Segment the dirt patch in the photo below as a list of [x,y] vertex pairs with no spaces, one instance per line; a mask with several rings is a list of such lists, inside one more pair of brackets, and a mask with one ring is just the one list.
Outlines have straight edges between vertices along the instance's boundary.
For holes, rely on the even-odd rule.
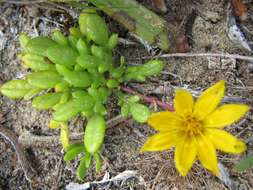
[[[99,174],[94,174],[94,168],[90,169],[85,181],[101,180],[107,171],[113,176],[126,170],[136,170],[144,181],[129,180],[124,183],[98,187],[96,189],[155,189],[159,190],[174,189],[223,189],[227,188],[220,180],[204,170],[197,161],[187,177],[180,177],[174,166],[173,155],[173,150],[162,153],[146,153],[142,154],[138,151],[147,137],[154,133],[148,126],[138,125],[133,122],[129,121],[108,129],[102,153],[104,162],[102,169]],[[223,67],[210,68],[210,61],[206,58],[171,58],[163,60],[167,63],[165,71],[161,76],[152,78],[144,84],[130,84],[134,87],[138,87],[140,92],[171,101],[173,97],[174,87],[187,87],[196,91],[202,90],[220,79],[225,79],[227,83],[226,95],[247,98],[247,103],[252,105],[253,99],[253,73],[249,71],[245,61],[237,61],[235,67]],[[64,30],[66,26],[66,14],[62,13],[64,6],[57,7],[48,3],[44,4],[22,5],[0,4],[0,84],[14,78],[19,78],[29,71],[21,67],[20,62],[17,56],[20,50],[18,42],[18,36],[20,32],[27,32],[30,36],[43,35],[49,35],[54,28],[59,27]],[[66,164],[63,160],[62,148],[31,148],[27,150],[37,167],[39,175],[34,182],[29,182],[25,178],[12,146],[0,136],[0,184],[3,189],[63,189],[70,182],[78,182],[75,176],[75,170],[77,166],[77,161]],[[226,32],[226,6],[220,0],[196,1],[172,0],[167,3],[168,13],[161,16],[178,26],[179,31],[184,31],[184,22],[193,9],[197,9],[197,15],[192,30],[193,43],[190,52],[223,52],[243,54],[247,54],[247,52],[236,47],[228,38]],[[12,130],[19,135],[27,131],[33,134],[50,136],[59,134],[58,130],[50,130],[47,126],[51,116],[50,112],[41,112],[32,108],[30,101],[13,101],[1,96],[0,101],[0,111],[6,114],[2,125]],[[253,175],[252,169],[240,174],[232,170],[233,165],[245,156],[253,153],[253,144],[252,139],[248,144],[248,151],[242,155],[231,155],[219,153],[219,161],[228,169],[231,179],[236,183],[237,189],[253,189]],[[124,55],[128,64],[140,64],[145,61],[141,58],[149,55],[142,45],[124,45],[120,44],[115,55]],[[253,135],[253,127],[251,118],[248,116],[239,124],[226,129],[245,141]],[[113,21],[107,18],[112,30],[118,32],[121,37],[133,40],[123,28]],[[82,132],[83,121],[78,118],[71,124],[71,132]],[[115,105],[110,107],[111,111],[109,117],[115,116],[119,111]],[[70,14],[73,18],[70,24],[76,23],[78,13],[71,10]],[[244,24],[251,30],[253,24],[248,19]],[[139,1],[149,8],[152,8],[149,1]],[[223,61],[216,58],[216,62]],[[249,4],[252,12],[252,3]]]

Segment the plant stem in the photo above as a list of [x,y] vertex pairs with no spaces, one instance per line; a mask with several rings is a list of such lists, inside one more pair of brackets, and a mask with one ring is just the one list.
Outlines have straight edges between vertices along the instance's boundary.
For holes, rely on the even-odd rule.
[[132,89],[131,88],[122,86],[121,89],[122,91],[132,94],[139,96],[143,101],[147,103],[151,103],[151,104],[153,103],[157,105],[163,109],[165,110],[174,111],[174,107],[171,105],[165,102],[159,100],[153,97],[149,97],[145,95],[139,93]]

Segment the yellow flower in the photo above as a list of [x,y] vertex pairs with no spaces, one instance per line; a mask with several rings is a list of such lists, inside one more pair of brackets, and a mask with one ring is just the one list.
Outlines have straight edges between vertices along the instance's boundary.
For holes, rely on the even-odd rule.
[[148,124],[159,132],[148,139],[143,146],[141,151],[162,151],[175,147],[175,153],[174,158],[176,167],[182,176],[186,176],[196,159],[199,159],[202,165],[216,175],[220,174],[219,173],[216,154],[216,149],[218,149],[228,153],[241,153],[246,150],[246,144],[223,130],[224,127],[237,121],[249,111],[249,106],[241,104],[227,104],[218,106],[224,95],[225,89],[225,82],[222,80],[203,92],[196,102],[194,102],[194,98],[188,91],[181,89],[176,90],[174,102],[175,112],[164,111],[152,114],[148,120]]

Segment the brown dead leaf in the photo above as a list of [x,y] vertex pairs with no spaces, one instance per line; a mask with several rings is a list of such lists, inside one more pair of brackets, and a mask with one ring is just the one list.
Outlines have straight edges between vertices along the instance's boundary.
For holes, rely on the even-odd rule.
[[239,20],[243,20],[242,21],[247,19],[247,9],[246,5],[241,2],[241,0],[231,0],[231,4],[233,8],[235,15],[241,19]]
[[167,12],[167,8],[165,2],[165,0],[151,0],[154,7],[156,9],[159,11],[164,13]]

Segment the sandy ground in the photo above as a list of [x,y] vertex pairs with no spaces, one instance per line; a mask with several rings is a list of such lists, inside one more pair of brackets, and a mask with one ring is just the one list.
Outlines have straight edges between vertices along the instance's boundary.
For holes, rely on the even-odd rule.
[[[173,150],[161,153],[146,153],[142,154],[138,151],[147,137],[155,132],[147,126],[137,124],[131,121],[127,121],[119,125],[109,128],[106,132],[105,142],[102,153],[104,162],[100,173],[95,175],[94,168],[90,169],[85,181],[101,180],[107,171],[114,176],[126,170],[137,171],[137,176],[142,180],[130,179],[123,183],[100,185],[93,189],[152,189],[156,190],[179,189],[229,189],[223,182],[202,168],[199,162],[195,163],[187,178],[180,177],[174,167]],[[192,90],[201,91],[220,79],[225,79],[227,84],[226,95],[230,97],[240,97],[247,103],[252,105],[253,99],[253,72],[249,70],[247,62],[237,60],[233,68],[230,64],[236,60],[224,59],[211,59],[217,64],[213,68],[208,58],[169,58],[164,60],[167,64],[165,71],[161,76],[150,79],[144,84],[133,83],[129,85],[145,94],[163,99],[173,100],[174,87],[186,87]],[[24,76],[28,71],[21,67],[20,62],[17,56],[20,51],[20,47],[18,43],[18,36],[20,32],[27,32],[30,36],[49,35],[52,30],[57,27],[64,29],[68,23],[72,26],[77,21],[78,11],[68,11],[73,20],[66,24],[66,13],[62,13],[66,7],[45,4],[24,5],[0,4],[0,83]],[[45,144],[41,147],[30,147],[26,150],[32,162],[36,167],[38,175],[34,181],[30,182],[26,180],[13,148],[4,138],[0,137],[0,186],[4,189],[14,190],[19,189],[63,189],[69,182],[80,182],[75,177],[75,169],[77,165],[77,161],[66,164],[63,160],[63,153],[60,147],[53,147],[49,144]],[[160,16],[178,26],[179,31],[184,31],[184,23],[194,7],[198,13],[192,28],[192,42],[191,52],[223,52],[250,55],[247,51],[239,48],[228,39],[226,32],[226,5],[218,0],[195,1],[171,0],[168,4],[168,13]],[[58,135],[60,131],[48,129],[47,125],[52,114],[47,111],[40,112],[32,108],[30,101],[14,101],[0,95],[0,113],[5,113],[1,127],[9,128],[19,136],[29,131],[29,135],[48,136]],[[233,165],[246,156],[253,154],[253,143],[251,139],[248,143],[248,151],[241,155],[230,155],[219,152],[219,160],[227,170],[236,189],[246,190],[253,188],[253,169],[240,173],[233,171]],[[139,64],[143,62],[142,58],[149,55],[141,44],[135,45],[120,45],[114,54],[125,56],[128,64]],[[253,125],[250,113],[243,121],[228,128],[229,131],[245,141],[253,136]],[[111,30],[119,32],[120,37],[132,40],[127,31],[107,17]],[[71,125],[71,132],[77,133],[82,131],[83,120],[76,118]],[[115,117],[120,111],[112,97],[109,105],[110,113],[107,118]],[[252,32],[253,25],[250,17],[243,25]],[[147,8],[152,8],[150,1],[141,1]],[[252,7],[252,0],[247,4]],[[228,62],[228,67],[223,62]]]

